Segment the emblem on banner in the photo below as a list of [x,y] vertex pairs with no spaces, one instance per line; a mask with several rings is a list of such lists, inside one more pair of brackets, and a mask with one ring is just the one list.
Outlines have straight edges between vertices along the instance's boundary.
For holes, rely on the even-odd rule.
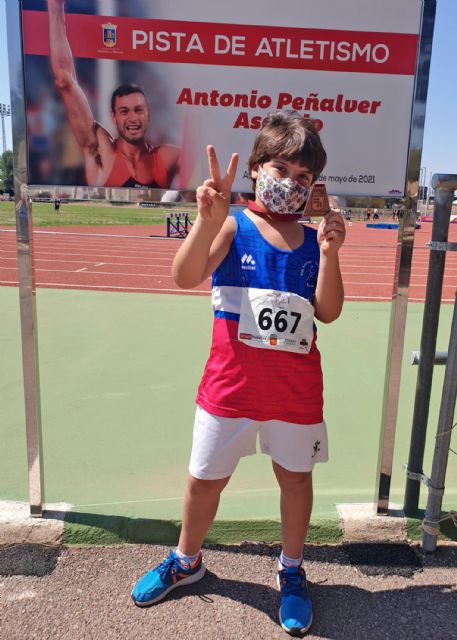
[[117,31],[117,25],[111,23],[102,24],[103,36],[103,44],[107,47],[113,47],[116,45]]

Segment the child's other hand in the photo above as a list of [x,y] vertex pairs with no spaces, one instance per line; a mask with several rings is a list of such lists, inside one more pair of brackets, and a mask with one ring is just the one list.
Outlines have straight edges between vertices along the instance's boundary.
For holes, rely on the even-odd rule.
[[225,176],[221,177],[219,165],[214,147],[210,144],[207,148],[209,166],[211,178],[205,181],[203,185],[197,188],[197,194],[198,212],[202,220],[206,220],[223,223],[228,215],[230,203],[232,186],[236,173],[238,161],[238,155],[233,153]]
[[322,254],[327,255],[336,254],[344,242],[346,233],[345,224],[339,210],[331,209],[324,217],[319,225],[318,229],[317,238]]

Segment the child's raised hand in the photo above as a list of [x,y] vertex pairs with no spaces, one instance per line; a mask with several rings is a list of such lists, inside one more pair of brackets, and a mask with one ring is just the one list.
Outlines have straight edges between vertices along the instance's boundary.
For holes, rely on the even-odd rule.
[[209,167],[211,178],[205,181],[203,185],[197,188],[197,194],[198,212],[202,219],[223,223],[228,215],[230,203],[231,191],[232,186],[236,173],[238,161],[238,154],[232,154],[227,171],[224,177],[221,177],[219,164],[214,147],[210,144],[207,148]]
[[318,229],[317,238],[322,254],[325,255],[336,254],[344,242],[346,233],[345,223],[339,211],[339,210],[331,209],[324,217],[320,223]]

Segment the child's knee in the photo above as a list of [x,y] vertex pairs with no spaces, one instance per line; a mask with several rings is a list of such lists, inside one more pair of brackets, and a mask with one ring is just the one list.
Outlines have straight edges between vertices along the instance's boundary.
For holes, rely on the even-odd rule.
[[227,484],[230,478],[229,477],[220,479],[210,480],[206,480],[197,478],[189,474],[188,483],[188,489],[191,494],[197,496],[213,495],[221,492]]
[[294,491],[298,489],[307,489],[312,487],[312,472],[295,472],[286,469],[273,461],[273,466],[276,477],[281,489],[284,490],[290,490]]

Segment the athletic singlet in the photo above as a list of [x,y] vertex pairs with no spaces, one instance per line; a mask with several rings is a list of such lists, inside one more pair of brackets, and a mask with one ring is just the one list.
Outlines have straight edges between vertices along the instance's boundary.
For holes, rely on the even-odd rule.
[[[196,398],[197,404],[210,413],[224,417],[245,417],[261,421],[274,419],[301,424],[314,424],[323,421],[323,383],[319,352],[316,345],[316,334],[312,318],[307,320],[311,328],[311,340],[306,351],[297,352],[301,344],[290,347],[293,351],[276,348],[286,325],[292,334],[299,312],[275,311],[274,300],[293,298],[299,301],[299,309],[306,309],[313,301],[317,280],[320,253],[315,229],[304,227],[304,243],[294,251],[278,249],[265,240],[253,222],[240,210],[234,214],[236,225],[235,235],[228,254],[212,275],[212,297],[214,316],[212,342],[210,352]],[[261,326],[278,330],[266,340],[258,338],[256,342],[249,339],[257,336],[240,332],[240,316],[243,322],[251,322],[253,316]],[[259,294],[272,303],[254,312],[249,306],[246,313],[246,298],[259,299]]]
[[157,157],[161,147],[154,147],[148,155],[150,159],[151,167],[151,172],[155,179],[146,184],[138,181],[132,176],[125,156],[119,151],[115,150],[115,158],[113,166],[109,176],[105,182],[104,187],[116,187],[133,188],[137,187],[158,188],[168,188],[175,172],[164,166],[159,162]]

